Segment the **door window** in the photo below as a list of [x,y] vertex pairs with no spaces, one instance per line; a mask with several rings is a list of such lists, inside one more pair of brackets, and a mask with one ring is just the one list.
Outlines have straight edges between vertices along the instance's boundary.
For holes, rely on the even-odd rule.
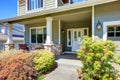
[[69,46],[70,47],[72,43],[71,38],[72,31],[70,30],[68,30],[67,35],[68,35],[67,42],[67,46]]

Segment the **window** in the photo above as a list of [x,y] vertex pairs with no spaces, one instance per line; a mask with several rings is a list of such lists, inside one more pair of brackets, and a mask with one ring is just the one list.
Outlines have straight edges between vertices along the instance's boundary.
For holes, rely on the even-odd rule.
[[32,28],[30,29],[31,37],[30,35],[31,43],[45,43],[46,39],[46,28]]
[[108,27],[108,35],[107,33],[108,37],[120,37],[120,26],[113,26],[111,27],[112,26]]
[[38,9],[43,7],[43,0],[27,0],[27,5],[28,3],[27,8],[28,6],[28,11]]

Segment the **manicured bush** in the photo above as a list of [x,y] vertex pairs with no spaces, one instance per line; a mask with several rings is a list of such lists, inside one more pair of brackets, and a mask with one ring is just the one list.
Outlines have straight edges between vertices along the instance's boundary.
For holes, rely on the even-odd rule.
[[39,50],[35,51],[32,51],[28,53],[27,52],[23,52],[19,51],[15,53],[14,54],[8,51],[7,52],[7,53],[4,52],[0,54],[1,58],[0,56],[0,80],[33,80],[37,79],[38,75],[40,76],[41,74],[39,73],[44,73],[52,69],[54,66],[55,61],[53,53],[43,50]]
[[45,73],[49,71],[54,68],[55,64],[55,61],[54,54],[50,52],[45,50],[43,50],[35,52],[38,53],[36,57],[35,55],[34,62],[34,68],[38,71],[42,73]]
[[79,69],[80,71],[79,70],[80,74],[80,78],[82,78],[84,80],[117,80],[119,76],[118,72],[117,71],[112,65],[111,63],[116,62],[114,63],[120,64],[120,59],[118,58],[116,58],[114,57],[115,53],[115,47],[116,47],[114,43],[111,41],[102,41],[92,40],[92,38],[86,37],[84,37],[82,42],[81,45],[82,45],[80,50],[77,51],[78,57],[82,62],[83,64],[82,72],[81,69]]
[[32,80],[37,78],[37,74],[38,74],[36,70],[32,67],[33,65],[32,57],[35,56],[33,54],[29,54],[25,53],[27,54],[21,53],[17,54],[15,54],[11,56],[1,60],[0,63],[1,63],[0,67],[1,65],[0,72],[0,80]]

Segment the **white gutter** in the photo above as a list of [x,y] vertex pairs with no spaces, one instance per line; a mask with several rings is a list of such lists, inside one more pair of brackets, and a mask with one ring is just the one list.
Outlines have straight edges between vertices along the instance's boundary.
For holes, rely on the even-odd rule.
[[81,2],[72,4],[59,7],[45,10],[40,11],[36,12],[23,15],[15,17],[5,19],[1,20],[0,19],[0,23],[12,21],[14,21],[27,18],[40,16],[45,15],[51,14],[54,13],[62,12],[75,9],[89,7],[95,5],[97,5],[111,2],[115,1],[119,1],[117,0],[89,0],[87,1]]

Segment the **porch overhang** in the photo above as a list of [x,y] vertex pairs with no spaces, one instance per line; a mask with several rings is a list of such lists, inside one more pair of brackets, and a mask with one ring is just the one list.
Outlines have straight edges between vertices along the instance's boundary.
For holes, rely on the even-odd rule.
[[15,17],[5,19],[1,20],[0,19],[0,23],[8,22],[11,23],[18,23],[22,21],[34,18],[41,17],[41,18],[44,17],[51,16],[53,14],[67,11],[76,9],[90,7],[94,5],[98,5],[111,2],[115,1],[119,1],[117,0],[89,0],[81,3],[77,3],[69,5],[59,7],[47,10],[40,11],[36,12],[23,15]]

